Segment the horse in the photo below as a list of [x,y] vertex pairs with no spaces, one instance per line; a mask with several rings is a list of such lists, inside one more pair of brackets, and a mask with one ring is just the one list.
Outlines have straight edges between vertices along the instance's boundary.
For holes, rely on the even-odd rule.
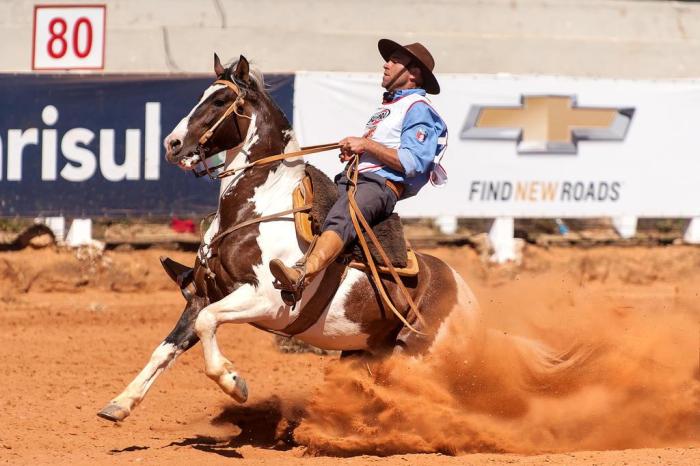
[[[265,90],[263,75],[242,56],[227,67],[214,55],[216,81],[205,90],[197,103],[164,140],[167,161],[189,171],[210,155],[226,152],[225,169],[238,172],[233,176],[222,178],[217,211],[203,238],[193,270],[194,291],[174,328],[153,352],[147,364],[126,388],[97,414],[111,421],[123,421],[141,401],[158,376],[181,354],[201,340],[204,356],[204,372],[227,394],[238,402],[245,402],[248,397],[247,384],[232,362],[223,355],[217,343],[216,332],[218,326],[227,323],[246,323],[274,332],[284,328],[296,319],[319,289],[323,272],[305,289],[297,306],[285,304],[267,266],[275,257],[292,264],[304,255],[305,247],[297,237],[292,216],[288,215],[268,221],[248,224],[220,240],[214,254],[211,242],[217,233],[247,221],[292,209],[292,192],[304,177],[306,160],[280,160],[274,163],[254,166],[250,164],[269,155],[299,151],[299,145],[289,121]],[[443,261],[428,254],[416,252],[419,274],[402,280],[423,317],[419,323],[414,317],[407,317],[419,331],[412,331],[385,307],[367,271],[348,268],[318,320],[295,338],[319,348],[342,351],[342,355],[361,353],[372,355],[423,354],[439,334],[441,325],[449,314],[459,312],[469,323],[472,334],[463,336],[477,340],[482,331],[479,306],[473,292],[456,271]],[[381,279],[395,306],[405,316],[409,316],[409,304],[392,278]],[[202,136],[209,130],[206,142],[202,145]]]

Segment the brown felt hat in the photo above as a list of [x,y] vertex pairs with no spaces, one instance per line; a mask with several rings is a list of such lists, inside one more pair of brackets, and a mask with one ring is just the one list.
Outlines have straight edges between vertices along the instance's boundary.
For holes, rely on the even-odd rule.
[[428,94],[439,94],[440,90],[440,86],[433,72],[435,62],[432,56],[425,46],[419,43],[410,44],[403,46],[394,41],[387,39],[381,39],[378,43],[378,47],[380,54],[387,62],[393,53],[400,50],[413,58],[416,65],[420,67],[422,71],[423,87]]

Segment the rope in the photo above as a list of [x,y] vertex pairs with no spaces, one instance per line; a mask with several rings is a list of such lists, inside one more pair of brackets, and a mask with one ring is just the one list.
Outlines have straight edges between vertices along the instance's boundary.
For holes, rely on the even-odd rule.
[[355,156],[352,162],[348,166],[347,177],[350,182],[350,186],[348,196],[350,206],[349,211],[353,225],[358,235],[358,239],[370,269],[374,282],[379,293],[385,303],[389,308],[404,325],[412,331],[421,335],[427,335],[424,333],[414,328],[396,308],[387,293],[376,266],[362,231],[363,228],[376,248],[402,294],[419,321],[427,327],[427,324],[422,315],[418,310],[413,300],[373,231],[371,227],[362,214],[355,200],[355,194],[357,186],[359,157]]
[[[211,240],[209,244],[209,249],[212,250],[216,244],[220,242],[226,236],[244,227],[263,222],[283,217],[283,216],[303,211],[307,211],[311,209],[312,205],[305,205],[272,214],[247,220],[234,225],[230,227],[222,232],[218,232]],[[200,221],[200,244],[204,244],[204,231],[203,226],[206,221],[216,215],[216,212],[208,215]],[[200,258],[200,262],[204,265],[207,275],[212,278],[215,277],[215,273],[210,269],[206,255]]]
[[298,207],[268,215],[247,220],[234,225],[223,231],[216,234],[210,242],[210,248],[222,240],[227,235],[241,228],[262,222],[279,218],[289,214],[310,210],[312,208],[311,204]]
[[303,147],[298,151],[283,153],[265,157],[247,164],[224,171],[217,176],[218,179],[234,175],[239,172],[256,166],[268,164],[277,161],[299,157],[310,154],[332,150],[340,148],[340,144],[335,143]]

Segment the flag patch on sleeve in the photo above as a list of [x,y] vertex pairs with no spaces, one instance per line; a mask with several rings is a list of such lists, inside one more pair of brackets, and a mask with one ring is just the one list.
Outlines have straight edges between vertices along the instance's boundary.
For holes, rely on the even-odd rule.
[[418,129],[416,133],[416,140],[417,138],[418,142],[423,143],[425,140],[427,134],[425,130],[421,129]]

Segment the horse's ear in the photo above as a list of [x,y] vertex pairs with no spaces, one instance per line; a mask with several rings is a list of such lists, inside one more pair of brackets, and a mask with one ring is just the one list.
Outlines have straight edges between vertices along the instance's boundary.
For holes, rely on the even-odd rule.
[[249,63],[247,59],[242,55],[241,55],[238,62],[235,70],[233,74],[235,78],[244,82],[247,84],[250,84]]
[[222,65],[220,60],[217,54],[215,52],[214,57],[214,69],[216,77],[218,78],[222,76],[225,70],[225,69]]

